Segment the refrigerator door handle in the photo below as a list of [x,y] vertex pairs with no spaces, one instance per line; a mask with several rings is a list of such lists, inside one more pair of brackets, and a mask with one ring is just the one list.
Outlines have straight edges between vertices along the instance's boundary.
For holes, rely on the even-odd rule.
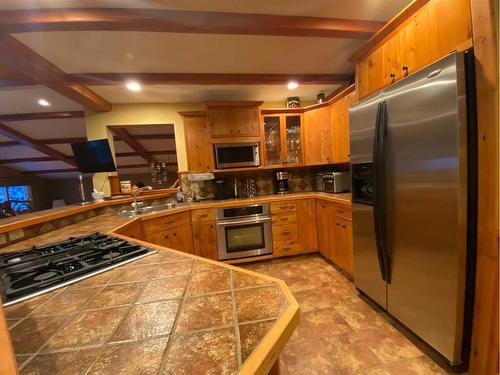
[[373,203],[375,237],[377,254],[381,276],[384,281],[388,282],[387,277],[387,258],[384,251],[385,224],[384,213],[385,209],[384,196],[385,192],[384,185],[384,147],[385,133],[387,132],[386,105],[385,101],[378,104],[377,110],[373,149],[373,161],[374,181],[375,187]]

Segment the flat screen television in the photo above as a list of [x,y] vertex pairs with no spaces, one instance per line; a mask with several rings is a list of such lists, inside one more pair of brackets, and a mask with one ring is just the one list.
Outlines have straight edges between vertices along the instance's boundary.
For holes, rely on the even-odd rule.
[[102,139],[98,140],[89,141],[71,144],[78,170],[83,173],[111,172],[116,171],[116,169],[110,148],[109,143],[107,139]]

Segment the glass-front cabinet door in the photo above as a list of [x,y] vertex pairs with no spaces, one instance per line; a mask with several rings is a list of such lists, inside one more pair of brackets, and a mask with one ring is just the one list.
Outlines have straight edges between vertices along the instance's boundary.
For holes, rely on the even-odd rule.
[[263,116],[264,137],[265,159],[267,165],[273,165],[282,164],[282,149],[281,144],[282,140],[281,129],[281,118],[280,114],[275,116]]
[[272,165],[299,164],[303,163],[303,143],[302,114],[275,114],[263,116],[263,139],[265,158],[265,165]]
[[301,115],[285,115],[286,139],[286,160],[285,158],[287,164],[298,164],[302,163],[302,140]]

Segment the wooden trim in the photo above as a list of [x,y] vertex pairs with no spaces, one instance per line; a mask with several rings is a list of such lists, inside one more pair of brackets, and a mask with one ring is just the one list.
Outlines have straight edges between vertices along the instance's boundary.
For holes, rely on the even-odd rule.
[[414,0],[407,6],[388,22],[359,49],[349,58],[349,61],[354,63],[359,60],[376,46],[408,19],[429,2],[431,0]]
[[32,50],[9,34],[4,33],[0,33],[0,62],[9,68],[61,94],[85,107],[97,112],[111,111],[111,104],[101,97],[86,87],[81,85],[68,83],[64,72],[56,66]]
[[207,108],[217,108],[238,107],[257,107],[262,105],[264,101],[206,101],[202,104]]
[[0,12],[0,31],[11,33],[43,31],[146,31],[180,33],[224,34],[293,36],[312,37],[358,39],[367,39],[381,28],[385,23],[379,21],[316,17],[238,13],[179,10],[167,9],[98,8],[63,8],[61,9],[9,10]]
[[133,150],[139,154],[139,155],[150,163],[156,159],[144,148],[144,146],[139,143],[136,136],[132,136],[125,128],[116,128],[112,127],[111,130],[118,138],[126,143]]
[[1,354],[0,369],[0,374],[9,374],[14,375],[18,374],[14,352],[11,340],[10,335],[9,329],[5,317],[3,308],[0,304],[0,350]]
[[27,146],[47,155],[57,159],[73,166],[76,166],[76,162],[64,154],[43,144],[38,143],[37,141],[1,123],[0,124],[0,134],[5,136],[22,145]]
[[499,103],[498,86],[499,82],[498,49],[498,0],[472,0],[470,4],[472,22],[476,77],[477,116],[478,138],[478,190],[477,255],[475,297],[471,353],[469,371],[470,375],[489,375],[498,374],[499,352],[499,241],[498,233],[499,225]]
[[60,112],[46,112],[30,113],[12,114],[0,115],[0,121],[6,121],[4,122],[13,121],[41,120],[48,119],[57,119],[80,118],[84,117],[84,111],[62,111]]
[[354,83],[354,78],[353,81],[350,83],[342,85],[335,90],[330,93],[330,94],[326,96],[325,101],[329,101],[338,95]]
[[161,84],[165,85],[182,84],[211,85],[230,85],[285,84],[293,80],[298,82],[303,85],[312,84],[342,84],[348,82],[352,82],[354,78],[352,74],[266,74],[244,73],[79,73],[67,75],[69,81],[82,85],[97,86],[122,85],[126,81],[132,79],[139,81],[144,85],[152,85]]
[[297,108],[264,108],[260,110],[261,115],[280,114],[284,114],[303,113],[312,110],[317,109],[328,106],[334,103],[343,97],[356,90],[355,84],[348,85],[350,86],[340,88],[332,93],[330,98],[326,101],[322,103],[318,104],[313,104],[308,106]]
[[204,117],[207,115],[206,111],[182,111],[178,113],[184,117]]

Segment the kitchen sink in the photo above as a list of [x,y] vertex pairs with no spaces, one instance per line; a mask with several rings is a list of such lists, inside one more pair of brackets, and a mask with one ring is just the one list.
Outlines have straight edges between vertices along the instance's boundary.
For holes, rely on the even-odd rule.
[[128,210],[124,210],[120,211],[117,213],[119,216],[132,217],[144,214],[156,212],[171,209],[176,207],[178,205],[175,203],[166,203],[164,204],[154,205],[138,207],[136,212],[133,208]]

